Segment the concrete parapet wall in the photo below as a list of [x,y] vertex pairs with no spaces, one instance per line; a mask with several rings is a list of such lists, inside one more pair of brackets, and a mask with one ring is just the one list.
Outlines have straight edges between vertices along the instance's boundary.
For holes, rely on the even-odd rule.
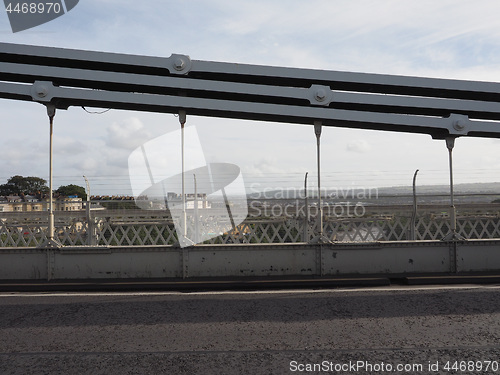
[[477,240],[458,242],[426,241],[383,242],[342,244],[246,244],[224,245],[199,245],[183,249],[170,246],[114,247],[64,247],[59,249],[5,248],[0,249],[0,280],[105,279],[161,278],[217,277],[282,276],[374,275],[411,275],[429,273],[484,272],[500,271],[500,240]]

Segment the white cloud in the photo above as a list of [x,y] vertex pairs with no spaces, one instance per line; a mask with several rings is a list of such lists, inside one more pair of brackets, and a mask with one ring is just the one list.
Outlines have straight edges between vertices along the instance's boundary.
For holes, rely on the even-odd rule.
[[275,159],[269,158],[271,159],[261,159],[244,169],[244,172],[255,177],[265,177],[268,175],[280,175],[284,172],[279,163]]
[[78,140],[72,138],[68,136],[60,137],[62,136],[54,136],[54,155],[62,155],[75,157],[85,152],[87,148],[85,144]]
[[144,126],[140,119],[131,116],[130,118],[117,122],[112,123],[106,130],[105,143],[107,147],[130,150],[131,151],[146,142],[152,135]]
[[346,147],[346,150],[350,152],[361,153],[366,153],[370,151],[371,151],[371,147],[367,141],[362,139],[357,139],[359,140],[354,140],[349,142]]

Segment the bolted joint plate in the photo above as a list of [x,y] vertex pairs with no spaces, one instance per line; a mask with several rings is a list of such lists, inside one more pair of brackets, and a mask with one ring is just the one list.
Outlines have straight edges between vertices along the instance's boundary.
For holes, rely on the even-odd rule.
[[168,59],[169,63],[168,65],[168,69],[171,74],[182,75],[188,74],[192,67],[192,63],[190,57],[186,55],[172,54]]
[[312,105],[324,106],[328,106],[332,102],[333,98],[333,93],[329,86],[316,85],[312,85],[308,91],[308,99]]
[[54,86],[52,82],[46,81],[35,81],[31,88],[31,94],[34,101],[47,103],[53,99],[54,95]]
[[451,114],[448,118],[448,129],[450,135],[467,135],[470,129],[471,122],[468,117],[469,116],[457,114]]

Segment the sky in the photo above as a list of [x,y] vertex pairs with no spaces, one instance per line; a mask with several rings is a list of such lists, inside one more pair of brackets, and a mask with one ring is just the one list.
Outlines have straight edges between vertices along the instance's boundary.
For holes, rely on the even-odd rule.
[[[0,42],[166,57],[174,53],[189,55],[191,59],[302,68],[500,82],[500,2],[488,0],[403,0],[311,0],[307,1],[283,0],[180,0],[174,1],[80,0],[79,4],[65,16],[26,31],[11,33],[6,12],[0,10]],[[57,111],[54,124],[54,186],[73,184],[84,186],[83,174],[89,178],[92,194],[132,195],[128,167],[128,158],[134,149],[148,141],[180,128],[175,115],[113,110],[100,114],[87,113],[81,107]],[[448,184],[448,155],[444,140],[433,140],[430,136],[390,132],[324,127],[322,135],[322,185],[328,188],[364,188],[411,185],[414,170],[419,169],[418,184]],[[189,116],[186,126],[196,126],[208,162],[224,162],[239,165],[248,193],[267,188],[301,188],[307,171],[311,188],[316,185],[316,142],[313,127],[308,125],[284,124]],[[0,99],[0,185],[13,175],[36,176],[48,179],[49,126],[44,107],[40,104]],[[456,140],[454,155],[455,183],[480,182],[500,182],[500,140],[462,137]]]

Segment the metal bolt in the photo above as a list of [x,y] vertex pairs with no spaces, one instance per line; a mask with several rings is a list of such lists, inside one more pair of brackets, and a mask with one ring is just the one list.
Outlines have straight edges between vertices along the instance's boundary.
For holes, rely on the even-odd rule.
[[185,65],[185,63],[183,59],[179,57],[175,59],[174,64],[174,68],[178,71],[180,71],[184,69]]
[[36,87],[36,95],[41,98],[43,98],[47,96],[48,92],[48,90],[46,86],[41,85]]
[[465,129],[466,125],[463,121],[459,120],[456,120],[453,125],[454,129],[458,131],[463,131]]
[[326,93],[324,89],[318,89],[315,94],[315,99],[320,102],[323,102],[326,98]]

